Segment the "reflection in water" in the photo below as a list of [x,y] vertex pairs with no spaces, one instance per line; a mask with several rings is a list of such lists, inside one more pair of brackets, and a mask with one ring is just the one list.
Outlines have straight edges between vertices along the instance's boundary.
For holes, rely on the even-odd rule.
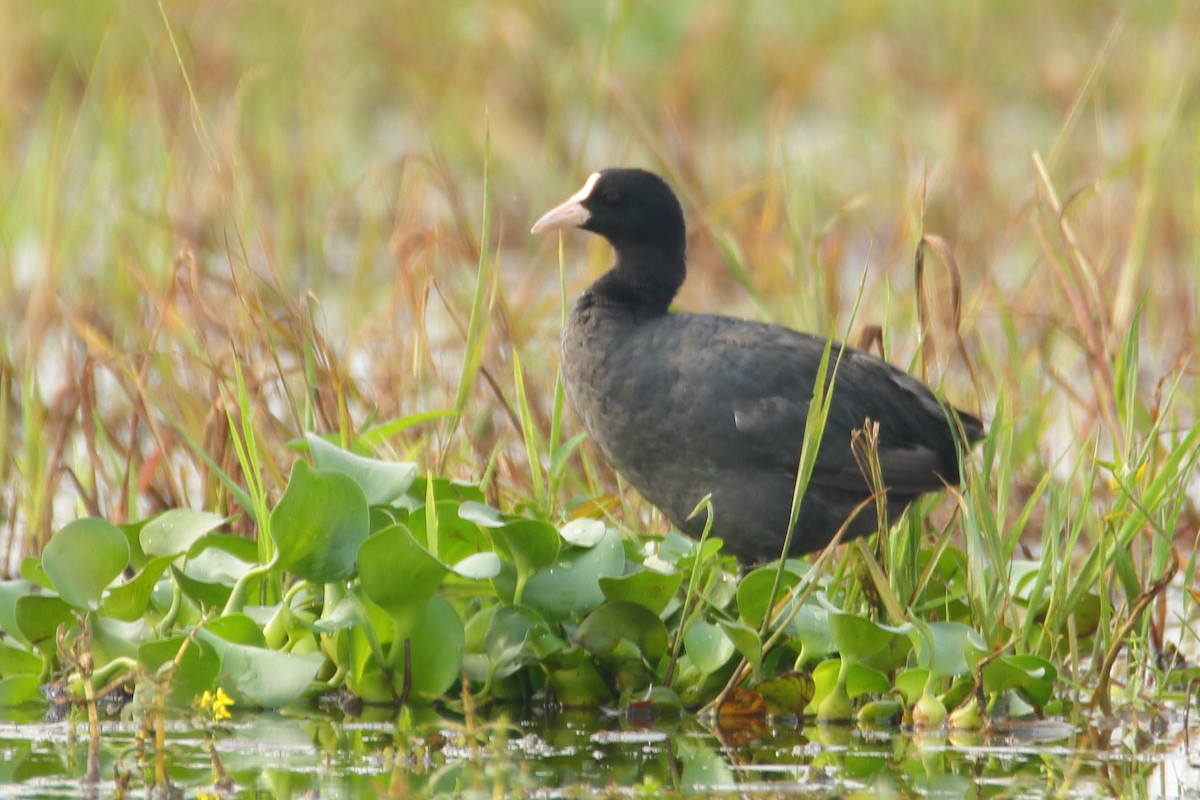
[[[588,796],[592,791],[613,789],[616,796],[655,796],[694,792],[779,797],[879,796],[904,797],[1173,797],[1196,792],[1200,775],[1188,762],[1179,725],[1149,741],[1135,731],[1086,736],[1061,723],[1044,722],[1000,735],[915,736],[896,730],[867,731],[851,727],[776,725],[716,731],[691,718],[652,728],[629,727],[613,716],[567,712],[517,721],[501,714],[467,725],[460,719],[405,713],[398,718],[335,719],[315,711],[238,715],[217,734],[218,755],[239,797],[517,796],[554,786],[560,796]],[[0,726],[0,796],[19,798],[109,797],[126,785],[131,796],[142,796],[154,777],[131,723],[111,720],[103,725],[101,784],[90,793],[84,783],[87,741],[83,726],[11,718]],[[202,731],[187,721],[168,722],[169,796],[195,797],[213,791],[213,766]]]

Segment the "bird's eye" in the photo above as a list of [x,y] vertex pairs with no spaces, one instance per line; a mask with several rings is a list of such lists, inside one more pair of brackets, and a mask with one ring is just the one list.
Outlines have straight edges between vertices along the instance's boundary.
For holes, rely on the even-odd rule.
[[611,203],[615,203],[620,200],[621,195],[616,189],[609,189],[603,192],[603,197],[606,202]]

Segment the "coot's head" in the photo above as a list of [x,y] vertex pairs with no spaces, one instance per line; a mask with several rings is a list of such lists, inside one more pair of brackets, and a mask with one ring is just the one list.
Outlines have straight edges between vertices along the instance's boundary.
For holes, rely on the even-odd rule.
[[630,168],[610,168],[592,174],[577,193],[541,217],[532,228],[533,233],[576,227],[599,234],[609,241],[619,253],[625,245],[639,248],[649,246],[682,252],[685,240],[685,228],[682,210],[674,193],[660,177],[646,170]]

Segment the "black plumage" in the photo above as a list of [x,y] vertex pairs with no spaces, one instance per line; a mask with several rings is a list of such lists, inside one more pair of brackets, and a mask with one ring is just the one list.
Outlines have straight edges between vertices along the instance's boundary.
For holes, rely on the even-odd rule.
[[[706,494],[712,493],[713,530],[741,560],[755,562],[778,557],[785,537],[808,408],[826,340],[779,326],[723,316],[668,312],[668,307],[685,278],[685,223],[679,202],[664,180],[642,169],[609,169],[593,174],[577,194],[539,219],[533,233],[576,226],[605,237],[616,251],[615,265],[580,296],[569,317],[562,341],[562,367],[568,400],[585,429],[614,468],[687,534],[699,535],[705,519],[687,517]],[[960,451],[984,435],[980,420],[942,404],[923,383],[862,350],[834,344],[829,368],[841,350],[830,414],[793,539],[793,554],[826,546],[855,507],[872,495],[851,450],[851,434],[869,419],[879,424],[878,455],[892,519],[919,495],[958,483]],[[875,531],[875,510],[868,508],[849,525],[847,539]]]

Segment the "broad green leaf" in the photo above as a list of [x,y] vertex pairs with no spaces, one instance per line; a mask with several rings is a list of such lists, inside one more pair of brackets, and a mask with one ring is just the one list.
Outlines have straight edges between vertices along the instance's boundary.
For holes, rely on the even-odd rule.
[[188,708],[205,691],[214,691],[222,663],[216,651],[209,645],[197,639],[188,642],[185,636],[176,636],[171,638],[145,642],[138,650],[138,661],[152,673],[157,673],[160,678],[169,678],[170,693],[168,697],[168,706],[176,708]]
[[0,677],[9,677],[20,674],[27,674],[40,675],[43,665],[42,659],[37,654],[23,648],[0,641]]
[[499,511],[481,502],[467,501],[461,503],[458,510],[460,518],[485,528],[496,528],[504,526],[507,522]]
[[503,541],[512,557],[519,574],[532,575],[554,563],[560,551],[560,537],[554,526],[542,520],[532,519],[517,519],[496,530],[497,537]]
[[51,592],[55,591],[53,583],[45,571],[40,557],[27,555],[22,559],[19,569],[19,578]]
[[352,478],[336,472],[312,469],[303,461],[296,461],[283,496],[271,514],[271,531],[279,550],[281,568],[316,584],[347,579],[353,574],[359,547],[367,537],[370,529],[367,502],[362,490]]
[[363,457],[343,449],[312,433],[307,433],[305,437],[317,469],[337,472],[351,478],[359,485],[369,505],[390,504],[408,491],[419,473],[416,463],[394,462]]
[[459,680],[464,652],[464,631],[463,624],[456,611],[444,597],[435,594],[417,619],[410,639],[411,661],[411,690],[414,696],[430,701],[439,698]]
[[668,633],[661,619],[643,606],[626,602],[602,604],[590,614],[579,627],[576,638],[583,647],[598,657],[606,658],[615,655],[622,640],[631,643],[646,661],[653,664],[666,653],[668,642]]
[[493,552],[481,552],[467,557],[452,566],[452,571],[459,576],[474,579],[489,579],[495,577],[500,572],[500,558]]
[[1041,708],[1052,698],[1054,686],[1057,679],[1057,671],[1051,662],[1038,656],[1026,654],[1018,655],[1006,655],[999,656],[988,663],[983,669],[983,686],[985,693],[991,694],[1008,689],[1015,689],[1036,708]]
[[[738,612],[742,620],[756,629],[760,627],[763,619],[769,609],[770,596],[778,571],[778,564],[757,568],[746,575],[739,581],[737,592]],[[785,569],[778,596],[776,602],[786,596],[787,592],[801,580],[801,576],[790,570]]]
[[596,545],[604,538],[607,530],[606,526],[602,521],[586,518],[580,518],[569,521],[561,528],[560,533],[563,539],[571,545],[588,548]]
[[736,652],[733,642],[719,626],[698,618],[688,627],[683,640],[685,651],[692,663],[705,675],[713,673],[725,666]]
[[666,574],[650,570],[645,570],[625,575],[601,578],[599,584],[605,598],[611,601],[625,601],[638,603],[645,606],[655,614],[661,615],[678,591],[682,583],[683,575],[678,572]]
[[891,689],[891,684],[886,674],[859,663],[849,665],[847,672],[846,689],[849,696],[853,698],[866,694],[880,694],[885,693]]
[[525,587],[522,602],[541,613],[548,621],[561,621],[582,616],[605,600],[600,584],[600,580],[620,574],[625,564],[624,550],[618,532],[609,528],[601,541],[590,548],[568,547],[559,553],[559,557],[551,566],[532,576]]
[[500,606],[486,620],[488,625],[484,640],[484,651],[489,659],[493,676],[498,679],[508,677],[524,666],[536,660],[536,652],[533,643],[538,638],[549,634],[550,630],[545,620],[532,609],[520,606]]
[[792,622],[792,629],[796,639],[801,645],[797,662],[799,666],[806,667],[815,661],[837,651],[829,624],[827,610],[815,604],[806,603],[798,611]]
[[205,629],[227,642],[258,647],[264,647],[266,643],[265,636],[259,624],[246,614],[242,613],[230,613],[212,620],[206,624]]
[[947,621],[915,624],[909,633],[909,637],[917,654],[917,663],[928,668],[938,677],[948,677],[960,675],[971,671],[965,655],[964,647],[973,629],[962,623]]
[[19,638],[23,637],[17,621],[16,606],[20,598],[30,595],[33,584],[25,580],[13,580],[11,581],[0,581],[0,632]]
[[325,656],[319,653],[295,654],[228,642],[205,627],[196,635],[215,649],[221,657],[221,672],[217,682],[238,702],[247,705],[275,708],[295,702],[308,691],[318,672],[325,662]]
[[864,659],[877,653],[890,645],[899,636],[907,634],[912,627],[908,624],[896,627],[885,626],[862,617],[844,612],[828,603],[822,594],[817,597],[828,612],[828,619],[833,640],[842,656],[857,660]]
[[756,629],[743,623],[720,620],[719,625],[732,642],[738,651],[751,665],[757,675],[761,666],[762,658],[762,642]]
[[102,519],[84,518],[69,523],[52,537],[43,551],[42,564],[55,589],[65,602],[78,609],[93,609],[97,607],[105,589],[129,564],[129,549],[125,536],[117,527]]
[[46,701],[40,690],[40,682],[38,676],[33,674],[23,674],[5,678],[0,681],[0,708],[10,708],[28,705],[46,705]]
[[155,557],[146,562],[145,566],[129,581],[111,588],[101,603],[101,609],[104,614],[120,620],[131,621],[141,618],[145,613],[155,586],[167,567],[177,556],[164,555]]
[[391,616],[396,626],[396,635],[401,638],[411,635],[414,623],[449,572],[449,568],[434,557],[414,539],[405,526],[397,524],[371,535],[360,546],[358,558],[358,567],[362,586],[367,596]]
[[138,538],[142,551],[148,556],[180,555],[187,552],[197,540],[224,525],[226,518],[214,513],[190,509],[174,509],[164,512],[148,521],[142,526]]
[[205,583],[231,586],[257,565],[242,560],[222,549],[213,547],[204,550],[194,557],[188,559],[182,570],[188,578]]
[[16,628],[26,641],[35,644],[54,636],[59,625],[72,620],[71,608],[61,597],[46,595],[26,595],[17,600],[15,610]]

